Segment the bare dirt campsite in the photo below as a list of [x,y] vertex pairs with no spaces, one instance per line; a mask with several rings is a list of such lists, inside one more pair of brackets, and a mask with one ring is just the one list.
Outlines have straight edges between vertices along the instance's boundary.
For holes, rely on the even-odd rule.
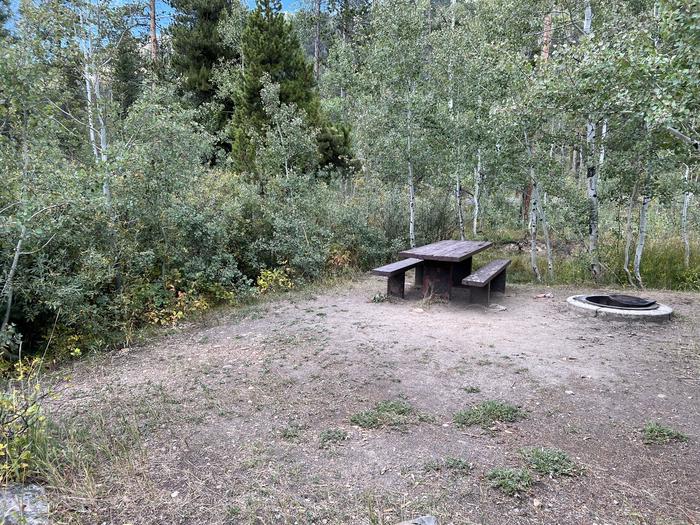
[[[429,304],[408,293],[406,300],[371,301],[385,286],[383,279],[372,277],[312,292],[296,292],[242,310],[222,311],[147,344],[76,362],[59,370],[59,393],[49,410],[54,418],[83,427],[66,438],[64,467],[49,490],[55,523],[118,524],[392,524],[423,515],[434,515],[441,524],[692,524],[700,522],[700,296],[677,292],[652,292],[655,298],[676,308],[672,323],[623,323],[579,316],[566,307],[565,297],[581,290],[514,285],[488,309],[459,300]],[[554,297],[534,298],[544,290]]]

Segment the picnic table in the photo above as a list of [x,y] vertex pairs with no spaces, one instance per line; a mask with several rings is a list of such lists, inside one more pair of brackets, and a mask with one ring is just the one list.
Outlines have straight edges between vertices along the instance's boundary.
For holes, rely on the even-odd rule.
[[472,273],[472,257],[492,246],[492,242],[486,241],[466,241],[444,240],[430,244],[405,250],[399,253],[400,257],[406,258],[419,259],[423,261],[423,265],[416,267],[416,283],[421,283],[424,297],[432,295],[450,299],[454,287],[464,287],[463,280]]

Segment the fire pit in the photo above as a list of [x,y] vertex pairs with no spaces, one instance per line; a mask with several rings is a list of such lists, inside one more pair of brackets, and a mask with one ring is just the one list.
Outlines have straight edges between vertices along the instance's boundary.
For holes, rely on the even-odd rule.
[[567,303],[578,312],[587,315],[597,317],[610,317],[625,320],[657,321],[661,322],[670,320],[673,310],[669,306],[658,303],[651,299],[619,294],[611,294],[609,295],[576,295],[568,298]]

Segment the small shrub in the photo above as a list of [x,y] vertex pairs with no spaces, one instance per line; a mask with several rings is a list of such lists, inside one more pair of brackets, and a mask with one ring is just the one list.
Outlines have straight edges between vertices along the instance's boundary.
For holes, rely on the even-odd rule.
[[468,410],[459,412],[454,415],[454,421],[458,426],[463,427],[477,425],[487,428],[497,422],[514,422],[525,417],[525,414],[517,407],[503,402],[490,400],[475,406]]
[[11,482],[23,482],[32,477],[39,475],[38,457],[43,447],[48,443],[46,418],[43,414],[42,401],[48,395],[42,387],[38,378],[38,372],[41,362],[37,359],[32,361],[20,361],[15,365],[14,376],[8,380],[0,394],[0,484]]
[[464,475],[468,474],[472,467],[472,466],[468,461],[458,458],[448,457],[442,460],[431,461],[425,464],[424,468],[428,471],[448,471]]
[[258,287],[261,293],[265,293],[279,291],[284,291],[292,289],[294,285],[288,275],[288,268],[275,268],[273,269],[263,269],[256,281]]
[[411,413],[413,409],[407,401],[403,400],[388,400],[380,402],[376,405],[375,410],[381,414],[403,415],[407,415]]
[[500,490],[509,496],[513,496],[521,492],[527,491],[531,486],[533,481],[531,475],[527,469],[497,468],[487,472],[487,479],[491,482],[491,486]]
[[377,293],[372,297],[371,301],[374,303],[382,303],[387,301],[388,300],[388,296],[386,294],[382,293]]
[[406,424],[413,413],[413,409],[407,401],[400,399],[396,400],[388,400],[380,402],[376,405],[374,409],[360,412],[351,416],[350,422],[363,428],[378,428],[384,426],[398,426]]
[[368,410],[353,414],[350,418],[350,422],[355,425],[359,426],[366,429],[379,428],[382,424],[381,419],[378,413],[374,410]]
[[573,476],[579,473],[580,469],[569,457],[565,452],[555,449],[539,448],[523,449],[521,452],[529,467],[541,474],[549,476],[553,478],[559,476]]
[[347,432],[341,429],[328,429],[321,432],[319,438],[320,443],[319,447],[325,449],[330,448],[331,445],[339,443],[346,440],[348,436]]
[[643,440],[645,444],[666,444],[673,441],[678,442],[684,442],[688,441],[688,436],[678,431],[655,422],[647,423],[643,430]]
[[292,441],[297,439],[301,436],[301,432],[304,428],[303,426],[296,424],[290,424],[290,425],[281,430],[281,435],[283,439]]

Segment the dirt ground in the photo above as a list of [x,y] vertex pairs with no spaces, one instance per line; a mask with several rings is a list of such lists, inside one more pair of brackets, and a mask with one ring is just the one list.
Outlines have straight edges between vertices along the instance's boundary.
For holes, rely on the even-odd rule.
[[[66,377],[53,410],[54,416],[82,427],[94,437],[99,466],[91,475],[71,475],[72,485],[51,490],[56,522],[103,524],[391,524],[430,513],[446,524],[700,524],[700,294],[657,292],[647,294],[676,308],[675,320],[666,324],[623,323],[578,316],[566,307],[565,297],[581,290],[510,285],[506,296],[495,295],[495,302],[506,309],[470,306],[462,296],[447,304],[425,304],[412,292],[403,300],[375,303],[370,298],[385,290],[385,280],[372,277],[314,294],[300,293],[240,311],[218,312],[195,326],[187,326],[144,347],[126,349],[90,360],[82,360],[60,372]],[[524,467],[521,449],[534,446],[557,447],[584,469],[580,476],[553,478],[537,475],[530,491],[512,498],[491,487],[484,474],[494,467]],[[525,420],[488,427],[457,428],[452,415],[485,400],[502,400],[519,406],[528,414]],[[418,415],[404,425],[365,430],[350,423],[350,416],[390,399],[405,399]],[[687,434],[688,443],[644,445],[640,428],[655,420]],[[332,428],[347,432],[347,440],[321,447],[321,432]],[[470,471],[433,468],[450,457],[471,463]],[[551,290],[554,298],[535,299],[534,294]]]

